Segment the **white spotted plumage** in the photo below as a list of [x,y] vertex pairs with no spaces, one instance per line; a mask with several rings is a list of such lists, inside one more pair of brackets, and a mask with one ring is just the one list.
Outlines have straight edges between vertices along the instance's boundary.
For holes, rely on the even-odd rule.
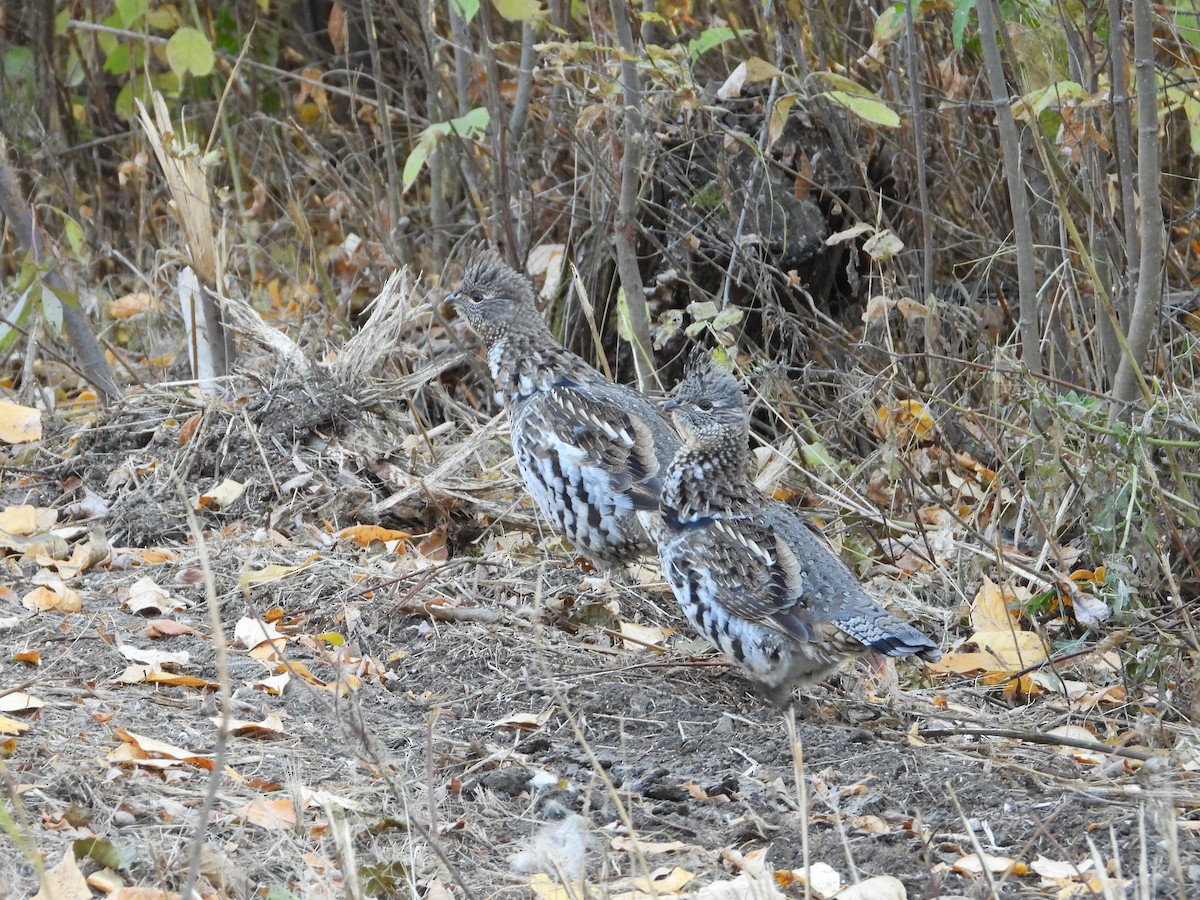
[[500,400],[509,410],[512,444],[519,471],[533,501],[544,514],[593,565],[607,567],[637,559],[654,548],[645,516],[656,514],[660,485],[659,474],[679,445],[670,422],[648,398],[632,388],[614,383],[558,343],[537,312],[530,283],[488,250],[468,261],[462,284],[450,298],[487,345],[488,365]]
[[758,492],[748,474],[748,420],[739,383],[705,358],[694,359],[671,405],[684,444],[664,473],[658,548],[664,572],[688,620],[707,640],[741,666],[773,702],[786,702],[795,686],[823,677],[848,656],[870,649],[891,656],[914,654],[931,661],[941,657],[934,643],[916,628],[895,618],[865,593],[860,583],[806,519],[791,508]]

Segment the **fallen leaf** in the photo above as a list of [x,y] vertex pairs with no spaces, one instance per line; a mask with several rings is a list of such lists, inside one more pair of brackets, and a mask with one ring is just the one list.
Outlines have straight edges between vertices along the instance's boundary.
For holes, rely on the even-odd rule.
[[106,308],[111,318],[118,319],[129,318],[147,312],[157,306],[154,296],[147,292],[133,292],[107,302]]
[[150,638],[159,638],[172,637],[190,634],[195,634],[194,629],[187,625],[170,619],[151,619],[147,624],[144,634]]
[[657,842],[640,840],[621,835],[614,836],[610,843],[613,849],[621,852],[640,853],[646,855],[653,855],[691,849],[692,845],[677,841]]
[[0,715],[0,734],[11,735],[18,735],[28,730],[32,727],[30,723],[10,718],[9,716]]
[[313,562],[319,558],[319,554],[313,553],[304,562],[294,566],[286,566],[277,564],[269,565],[260,570],[250,570],[243,572],[239,578],[239,585],[242,589],[261,585],[279,580],[303,570]]
[[676,631],[672,628],[663,628],[622,621],[619,626],[623,644],[627,650],[653,650],[662,652],[668,637]]
[[842,878],[835,868],[824,862],[816,862],[810,866],[807,880],[803,869],[783,870],[775,872],[775,882],[784,889],[796,887],[796,894],[803,894],[803,889],[806,882],[811,886],[812,893],[819,898],[833,897],[842,886]]
[[171,652],[150,648],[140,648],[129,645],[119,645],[118,652],[127,659],[133,662],[142,663],[156,666],[169,665],[187,665],[190,660],[190,654],[186,651]]
[[193,508],[197,510],[211,508],[219,510],[230,506],[240,498],[247,485],[228,478],[204,493],[197,495],[192,501]]
[[26,712],[45,707],[45,702],[36,696],[23,691],[11,691],[0,696],[0,712]]
[[374,525],[358,525],[343,529],[338,533],[338,537],[350,540],[362,547],[367,548],[373,543],[393,544],[413,536],[410,532],[389,529]]
[[526,713],[516,713],[493,722],[491,727],[501,727],[517,729],[534,729],[543,725],[548,721],[552,713],[550,708],[538,714]]
[[141,578],[130,587],[126,606],[132,614],[147,616],[159,616],[173,612],[185,606],[183,602],[173,596],[149,577],[145,576]]
[[118,727],[115,732],[121,743],[106,756],[111,762],[127,762],[153,768],[166,768],[186,763],[210,771],[212,767],[212,760],[205,754],[201,754]]
[[1027,870],[1027,866],[1011,858],[984,853],[981,860],[980,854],[972,853],[964,856],[952,865],[953,871],[966,875],[982,875],[985,866],[991,874],[1004,874],[1023,875]]
[[55,584],[39,586],[22,598],[22,602],[25,607],[36,612],[42,612],[52,610],[65,613],[79,613],[83,607],[80,595],[72,589],[66,586],[60,580]]
[[287,830],[294,828],[297,822],[297,815],[295,805],[291,799],[268,800],[264,798],[256,798],[249,803],[235,810],[234,814],[243,820],[268,831]]
[[895,877],[884,875],[871,877],[861,882],[846,887],[831,896],[831,900],[907,900],[907,892],[903,883]]
[[14,404],[7,401],[0,401],[0,442],[16,444],[39,440],[42,436],[41,415],[39,410]]
[[[273,739],[285,735],[280,716],[271,712],[262,722],[254,722],[236,719],[231,719],[229,723],[229,732],[235,736],[259,739]],[[219,727],[222,721],[220,717],[214,717],[210,720]]]
[[40,889],[32,900],[91,900],[92,896],[91,891],[75,859],[72,847],[68,846],[61,861],[52,868],[45,871]]
[[1039,854],[1036,860],[1029,865],[1029,869],[1043,878],[1056,882],[1074,880],[1085,877],[1083,876],[1094,864],[1092,859],[1088,858],[1081,860],[1078,864],[1069,862],[1052,860]]
[[278,632],[273,624],[256,618],[248,617],[242,617],[235,626],[234,635],[236,640],[248,649],[253,649],[265,643],[270,643],[276,650],[281,650],[287,638]]

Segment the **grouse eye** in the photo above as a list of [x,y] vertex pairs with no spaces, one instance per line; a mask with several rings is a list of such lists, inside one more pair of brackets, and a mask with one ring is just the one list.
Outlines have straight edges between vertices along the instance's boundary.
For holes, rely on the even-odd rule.
[[481,292],[476,291],[471,294],[470,298],[473,302],[478,303],[482,302],[484,298]]
[[703,411],[710,411],[713,409],[714,405],[712,401],[707,399],[705,399],[698,401],[697,406]]

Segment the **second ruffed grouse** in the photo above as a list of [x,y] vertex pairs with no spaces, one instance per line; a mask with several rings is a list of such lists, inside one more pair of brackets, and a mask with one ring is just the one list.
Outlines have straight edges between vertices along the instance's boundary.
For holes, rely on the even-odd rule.
[[661,472],[678,447],[678,439],[669,421],[651,400],[636,390],[613,382],[558,342],[537,310],[531,283],[488,249],[470,257],[460,286],[447,299],[485,342],[489,367],[499,399],[509,411],[513,452],[525,485],[540,510],[591,563],[604,568],[632,561],[653,550],[653,541],[640,519],[657,514]]
[[658,546],[664,573],[691,624],[707,640],[746,671],[774,704],[787,703],[795,686],[822,678],[849,656],[871,650],[887,656],[916,655],[933,662],[941,657],[934,642],[919,630],[893,616],[867,595],[857,578],[800,513],[756,490],[748,471],[748,417],[740,384],[705,356],[694,356],[674,399],[668,404],[684,444],[664,473]]

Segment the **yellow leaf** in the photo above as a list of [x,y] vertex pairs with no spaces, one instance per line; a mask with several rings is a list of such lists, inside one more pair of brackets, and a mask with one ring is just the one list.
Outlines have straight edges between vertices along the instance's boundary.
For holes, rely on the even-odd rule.
[[1016,605],[1020,600],[1013,591],[1002,590],[985,575],[983,582],[972,603],[971,624],[976,631],[1005,631],[1016,627],[1015,618],[1009,611],[1009,603]]
[[47,586],[39,586],[22,598],[22,602],[25,607],[36,612],[54,610],[66,613],[76,613],[81,611],[82,605],[80,594],[60,583]]
[[314,553],[302,563],[296,566],[269,565],[260,570],[243,572],[239,579],[239,587],[243,588],[252,587],[279,580],[302,570],[318,558],[320,554]]
[[72,846],[68,846],[60,863],[45,872],[40,890],[32,900],[91,900],[92,894],[83,875],[76,862]]
[[34,506],[26,504],[18,506],[9,506],[0,511],[0,532],[6,532],[11,535],[29,535],[38,530],[37,511]]
[[669,635],[673,633],[675,629],[646,626],[635,623],[621,621],[620,626],[620,632],[622,636],[622,642],[627,649],[638,650],[648,649],[661,651]]
[[147,292],[133,292],[108,302],[106,308],[111,318],[118,319],[128,318],[149,311],[158,305],[153,296]]
[[239,499],[245,488],[244,484],[228,478],[208,491],[192,499],[193,508],[198,510],[209,507],[219,510],[229,506]]
[[270,800],[263,798],[257,798],[234,812],[238,817],[265,830],[289,830],[295,826],[297,821],[295,805],[290,799]]
[[575,900],[587,896],[580,883],[565,887],[556,882],[548,875],[541,873],[534,873],[529,880],[529,887],[535,900]]
[[375,542],[385,543],[407,539],[412,537],[411,533],[403,531],[388,529],[374,525],[356,525],[344,529],[337,533],[339,537],[348,539],[363,547],[368,547]]
[[39,440],[42,438],[41,413],[37,409],[21,406],[5,401],[0,401],[0,442],[15,444]]

